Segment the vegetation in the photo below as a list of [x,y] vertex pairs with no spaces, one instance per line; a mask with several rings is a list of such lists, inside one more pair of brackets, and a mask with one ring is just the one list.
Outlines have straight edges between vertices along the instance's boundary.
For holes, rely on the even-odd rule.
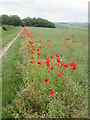
[[6,15],[2,15],[2,24],[9,25],[19,26],[23,26],[22,20],[20,19],[21,18],[16,15],[9,15],[11,16]]
[[4,111],[4,108],[7,108],[12,102],[15,98],[17,93],[21,88],[20,88],[23,84],[22,78],[21,78],[16,69],[15,65],[17,60],[21,59],[20,58],[18,55],[18,49],[19,49],[21,45],[20,46],[21,37],[22,39],[21,34],[15,43],[14,43],[8,51],[6,55],[3,57],[2,62],[3,66],[2,64],[2,109],[3,107],[2,112],[3,119],[4,117],[8,118],[9,116],[11,117],[13,116],[12,112],[9,114],[7,113],[11,111]]
[[[17,67],[13,69],[17,70],[23,81],[24,85],[20,90],[15,97],[15,98],[12,97],[10,103],[7,98],[10,93],[10,91],[8,92],[6,97],[2,99],[4,100],[3,105],[7,102],[9,103],[7,105],[3,107],[3,117],[28,118],[87,118],[88,114],[87,112],[88,110],[88,63],[88,51],[88,37],[87,39],[88,34],[87,31],[67,29],[63,29],[57,28],[58,29],[38,28],[34,28],[36,27],[30,28],[25,29],[24,27],[23,38],[21,41],[21,46],[18,52],[20,59],[16,60],[17,61],[12,63]],[[9,87],[13,85],[13,82],[9,85],[8,86],[6,82],[3,84],[5,88],[5,85]],[[13,87],[12,87],[11,88],[11,92],[13,89],[15,85],[16,87],[15,83]],[[3,74],[5,69],[6,68],[3,68]],[[10,74],[5,74],[5,76],[6,76]],[[15,77],[14,81],[17,81]],[[18,88],[21,85],[17,85]],[[4,81],[6,81],[6,77]],[[74,63],[72,61],[73,59]],[[16,47],[17,49],[17,44]],[[12,54],[13,56],[13,51]],[[5,91],[4,89],[3,92]]]
[[14,38],[22,29],[22,27],[18,27],[7,25],[2,25],[2,47]]
[[38,27],[44,27],[55,28],[55,25],[51,22],[50,22],[47,20],[40,18],[35,19],[37,18],[30,18],[28,17],[22,20],[24,25],[25,26]]
[[[55,28],[55,25],[51,22],[47,20],[41,18],[37,18],[36,20],[36,18],[32,18],[28,17],[22,20],[20,19],[21,18],[16,15],[9,15],[11,16],[6,15],[2,15],[2,24],[8,25],[21,26],[25,26],[38,27],[46,27]],[[1,19],[1,15],[0,17]]]
[[61,22],[58,22],[54,23],[57,28],[62,28],[63,29],[64,28],[69,29],[82,30],[87,31],[88,29],[88,23],[78,23],[80,22],[74,23],[75,22],[71,23],[67,23]]

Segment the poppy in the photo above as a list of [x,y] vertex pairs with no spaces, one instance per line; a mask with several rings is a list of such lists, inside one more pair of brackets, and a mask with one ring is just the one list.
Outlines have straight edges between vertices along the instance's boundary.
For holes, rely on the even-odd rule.
[[69,36],[67,39],[68,40],[70,40]]
[[55,95],[54,90],[51,90],[50,95],[52,97],[56,96]]
[[63,55],[64,54],[61,54],[61,59]]
[[61,58],[57,57],[57,62],[60,63],[60,59]]
[[45,83],[49,83],[49,79],[47,77],[45,80]]
[[50,58],[51,60],[53,57],[53,55],[51,55]]
[[29,53],[28,56],[29,58]]
[[80,85],[82,85],[82,81],[81,80]]
[[39,48],[37,48],[37,52],[39,52]]
[[64,64],[64,68],[68,68],[68,65],[66,64]]
[[50,70],[52,71],[53,70],[53,66],[51,66]]
[[61,69],[64,64],[63,61],[60,66]]
[[40,54],[38,51],[38,54],[37,52],[39,58]]
[[41,61],[38,61],[37,64],[40,65],[41,65]]
[[40,41],[41,43],[41,40]]
[[56,53],[56,57],[59,57],[58,53],[57,55]]
[[73,59],[70,64],[70,65],[74,71],[76,68],[76,64],[77,63],[73,62]]
[[44,59],[46,60],[46,64],[48,68],[49,66],[50,61],[49,58]]
[[58,73],[57,76],[59,77],[64,73],[62,71]]
[[31,64],[33,64],[33,60],[30,60]]
[[34,54],[33,50],[31,50],[31,54]]

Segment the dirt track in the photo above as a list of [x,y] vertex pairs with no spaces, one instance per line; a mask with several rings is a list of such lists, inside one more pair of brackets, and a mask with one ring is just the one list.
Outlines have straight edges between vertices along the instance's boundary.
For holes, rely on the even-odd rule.
[[5,45],[0,51],[0,59],[2,59],[2,58],[6,53],[10,47],[17,39],[21,33],[22,31],[16,36],[16,37]]

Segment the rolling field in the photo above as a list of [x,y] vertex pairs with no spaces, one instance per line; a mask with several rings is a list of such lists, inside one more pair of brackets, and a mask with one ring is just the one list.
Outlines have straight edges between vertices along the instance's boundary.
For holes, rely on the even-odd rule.
[[[2,80],[3,84],[2,83],[3,87],[2,89],[3,93],[2,97],[3,101],[3,118],[7,117],[24,118],[87,118],[88,116],[87,111],[88,113],[88,31],[86,30],[65,29],[57,28],[53,29],[49,28],[34,28],[27,27],[24,31],[21,39],[21,35],[18,39],[20,39],[12,46],[8,52],[7,57],[3,57],[3,66],[2,68],[3,72],[3,76]],[[18,72],[18,76],[16,78],[16,76]],[[9,62],[12,61],[11,63]]]

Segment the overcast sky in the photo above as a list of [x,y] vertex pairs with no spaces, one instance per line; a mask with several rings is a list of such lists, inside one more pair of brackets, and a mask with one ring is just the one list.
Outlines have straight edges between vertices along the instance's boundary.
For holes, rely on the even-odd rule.
[[14,0],[0,0],[0,15],[3,14],[13,15],[17,15],[21,18],[24,18],[28,16],[32,18],[33,17],[41,17],[49,20],[53,22],[62,22],[60,21],[67,22],[87,22],[88,20],[88,0],[18,0],[12,1]]

